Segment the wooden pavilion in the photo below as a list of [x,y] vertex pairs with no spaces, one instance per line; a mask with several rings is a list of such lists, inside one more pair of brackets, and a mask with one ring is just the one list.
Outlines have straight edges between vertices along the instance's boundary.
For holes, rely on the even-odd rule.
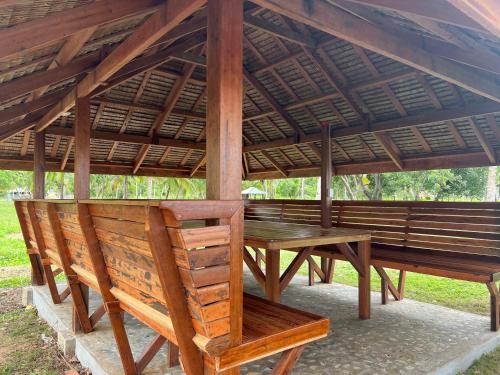
[[[243,350],[241,268],[243,257],[258,281],[265,284],[267,296],[275,302],[300,265],[307,260],[324,282],[332,278],[333,258],[351,261],[360,274],[360,317],[369,318],[369,285],[370,251],[366,233],[350,237],[359,247],[335,243],[336,250],[303,247],[280,280],[278,255],[266,252],[266,277],[279,283],[265,282],[257,252],[255,260],[240,252],[243,221],[236,205],[216,201],[241,201],[241,180],[313,176],[322,176],[322,199],[297,221],[331,227],[336,214],[336,224],[350,222],[351,228],[376,230],[378,236],[371,239],[389,246],[402,244],[411,252],[388,254],[395,249],[385,247],[375,266],[382,279],[383,298],[403,298],[404,272],[396,288],[382,267],[412,270],[485,283],[491,292],[492,329],[499,328],[500,295],[496,283],[500,278],[498,204],[444,206],[415,204],[360,204],[348,212],[363,212],[362,218],[344,218],[346,202],[332,202],[329,183],[334,175],[499,165],[500,158],[500,4],[495,0],[139,0],[131,1],[95,0],[0,0],[0,169],[34,170],[34,198],[44,199],[45,171],[74,171],[76,208],[52,202],[29,202],[17,212],[27,220],[23,230],[31,256],[39,249],[46,274],[51,261],[59,262],[66,273],[78,278],[60,256],[46,259],[43,231],[48,230],[56,248],[66,246],[56,222],[75,212],[98,279],[82,271],[83,282],[98,287],[105,303],[100,312],[115,316],[118,333],[122,306],[139,313],[111,292],[98,248],[95,228],[106,210],[89,200],[89,174],[116,174],[207,178],[207,200],[198,213],[170,202],[150,204],[146,216],[130,217],[117,208],[106,220],[127,220],[139,225],[137,237],[148,238],[155,264],[173,266],[160,255],[178,242],[187,250],[184,232],[169,240],[162,226],[175,233],[187,217],[231,221],[230,274],[230,350],[219,357],[197,341],[211,359],[203,358],[216,371],[239,372],[238,367],[250,354]],[[179,291],[169,289],[169,275],[158,269],[175,333],[163,331],[163,337],[179,345],[187,373],[198,374],[202,365],[188,333],[194,334],[180,307],[168,301]],[[258,202],[248,202],[247,217],[270,219],[278,208],[281,221],[292,202],[275,202],[261,211]],[[127,373],[139,373],[163,341],[157,341],[135,365],[123,346],[121,352]],[[300,349],[286,351],[276,373],[287,373],[300,354]],[[302,317],[302,324],[320,319],[285,310]],[[410,226],[416,217],[434,224]],[[312,261],[312,254],[323,256],[321,268]],[[375,221],[383,207],[387,222]],[[38,229],[37,218],[52,218]],[[156,210],[167,210],[164,223]],[[151,233],[156,233],[165,243],[154,241]],[[251,302],[266,311],[264,302]],[[290,348],[281,342],[280,351]]]

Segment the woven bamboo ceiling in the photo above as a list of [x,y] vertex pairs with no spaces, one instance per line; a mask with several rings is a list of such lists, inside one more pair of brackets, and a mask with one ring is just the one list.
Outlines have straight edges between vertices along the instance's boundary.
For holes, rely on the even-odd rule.
[[[251,179],[311,176],[320,174],[320,125],[330,123],[332,127],[332,155],[335,174],[365,173],[457,167],[498,165],[500,158],[500,28],[468,12],[461,0],[402,1],[398,0],[256,0],[245,3],[244,54],[245,91],[243,115],[244,153],[242,159],[244,178]],[[147,0],[126,1],[46,0],[0,0],[0,169],[32,169],[34,131],[45,128],[47,169],[72,171],[74,155],[73,127],[74,113],[71,108],[47,122],[48,113],[61,103],[62,98],[153,13],[163,1]],[[91,171],[97,173],[203,177],[205,173],[206,53],[206,11],[202,8],[117,72],[92,92]]]

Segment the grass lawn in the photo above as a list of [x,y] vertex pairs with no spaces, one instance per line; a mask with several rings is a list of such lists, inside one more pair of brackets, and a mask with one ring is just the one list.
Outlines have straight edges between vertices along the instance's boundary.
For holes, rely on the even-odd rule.
[[[489,294],[485,285],[411,273],[407,273],[406,297],[414,300],[441,305],[460,310],[489,316]],[[0,201],[0,288],[15,287],[28,285],[30,281],[29,272],[29,264],[23,239],[20,233],[20,229],[13,203],[11,202]],[[466,375],[481,374],[500,374],[500,349],[483,358],[468,371]],[[357,274],[347,262],[337,261],[334,281],[343,284],[357,286]],[[296,254],[286,252],[281,256],[282,269],[285,269]],[[372,290],[380,292],[380,279],[376,273],[372,271]],[[388,270],[395,281],[399,272]],[[305,264],[299,272],[307,276],[307,269]],[[10,319],[0,315],[0,319]],[[4,374],[0,370],[0,375]]]

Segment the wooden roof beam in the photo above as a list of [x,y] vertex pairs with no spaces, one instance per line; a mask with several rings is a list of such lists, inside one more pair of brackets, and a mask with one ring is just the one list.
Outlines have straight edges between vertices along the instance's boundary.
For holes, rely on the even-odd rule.
[[204,165],[206,164],[207,160],[207,156],[206,151],[203,155],[193,167],[190,172],[189,175],[190,177],[194,176],[197,171]]
[[[499,56],[475,41],[462,32],[459,39],[462,43],[458,41],[454,44],[434,38],[421,35],[408,31],[393,22],[387,22],[388,18],[381,15],[373,9],[355,4],[345,0],[333,0],[332,3],[353,14],[376,25],[387,33],[397,35],[400,39],[404,39],[408,45],[418,46],[429,53],[442,57],[451,61],[463,64],[495,74],[500,74],[500,60]],[[457,42],[464,46],[457,48]],[[457,33],[461,33],[458,29]]]
[[327,33],[385,56],[409,66],[457,85],[477,94],[500,103],[500,86],[491,80],[461,65],[436,56],[393,34],[385,32],[384,30],[332,5],[322,2],[314,2],[308,13],[304,12],[302,0],[251,0],[256,4]]
[[467,17],[462,13],[450,7],[444,2],[439,2],[435,0],[403,1],[399,0],[344,0],[346,1],[372,7],[376,9],[382,9],[394,11],[416,16],[442,23],[469,29],[475,31],[482,32],[486,31],[481,22],[474,21],[474,20]]
[[472,117],[469,121],[471,127],[480,144],[488,158],[488,159],[492,165],[496,165],[497,162],[495,149],[473,118]]
[[164,2],[160,0],[143,0],[127,1],[101,0],[85,5],[52,13],[44,17],[15,25],[9,28],[3,29],[0,38],[0,59],[26,52],[36,48],[45,46],[58,40],[65,38],[83,30],[142,13],[149,12],[159,8],[157,7]]
[[392,141],[389,136],[385,133],[377,133],[373,135],[375,138],[394,163],[400,170],[404,170],[404,164],[398,152],[395,148]]
[[261,153],[276,169],[278,171],[281,173],[284,178],[288,177],[288,173],[287,172],[276,160],[276,159],[266,151],[262,149]]
[[258,17],[246,14],[244,17],[244,23],[248,25],[263,31],[267,33],[300,45],[309,47],[314,48],[316,44],[314,40],[310,37],[301,33],[295,32],[291,30],[284,28],[281,26]]
[[457,9],[469,18],[481,25],[491,33],[500,38],[500,3],[496,0],[447,0],[451,4]]
[[98,87],[116,73],[130,61],[140,54],[153,43],[163,36],[167,32],[171,30],[187,17],[192,14],[204,4],[207,0],[193,0],[189,2],[178,0],[170,0],[161,7],[140,26],[124,41],[117,47],[97,66],[93,72],[85,77],[63,100],[44,116],[36,128],[36,132],[41,131],[47,127],[63,113],[73,107],[76,97],[84,97],[89,95]]
[[[489,162],[484,152],[461,152],[459,153],[449,153],[423,156],[408,158],[404,158],[404,171],[430,170],[437,169],[482,167]],[[378,173],[397,172],[401,170],[394,164],[392,160],[379,160],[352,162],[338,164],[334,164],[333,168],[336,175],[346,175],[370,173]],[[288,178],[309,176],[311,177],[320,175],[320,165],[303,167],[287,168]],[[250,180],[255,180],[273,178],[282,178],[282,174],[273,169],[267,169],[254,169],[246,178]],[[500,152],[497,152],[497,158],[500,157]]]

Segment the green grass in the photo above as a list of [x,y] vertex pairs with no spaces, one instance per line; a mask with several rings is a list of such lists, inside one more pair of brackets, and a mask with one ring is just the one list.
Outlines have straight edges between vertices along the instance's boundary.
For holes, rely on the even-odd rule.
[[[13,203],[5,201],[0,201],[0,267],[23,265],[28,265],[29,263],[26,254],[26,248],[23,239],[18,235],[21,231]],[[16,234],[19,238],[14,238]]]
[[496,375],[500,374],[500,347],[494,351],[488,354],[484,355],[479,359],[475,361],[471,367],[465,372],[464,371],[463,375]]
[[54,333],[49,328],[46,324],[39,320],[35,310],[16,309],[0,315],[0,338],[4,346],[9,352],[3,353],[4,357],[0,365],[0,375],[21,374],[32,375],[56,375],[62,373],[64,370],[58,358],[57,346],[45,344],[41,339],[42,335],[55,341]]

